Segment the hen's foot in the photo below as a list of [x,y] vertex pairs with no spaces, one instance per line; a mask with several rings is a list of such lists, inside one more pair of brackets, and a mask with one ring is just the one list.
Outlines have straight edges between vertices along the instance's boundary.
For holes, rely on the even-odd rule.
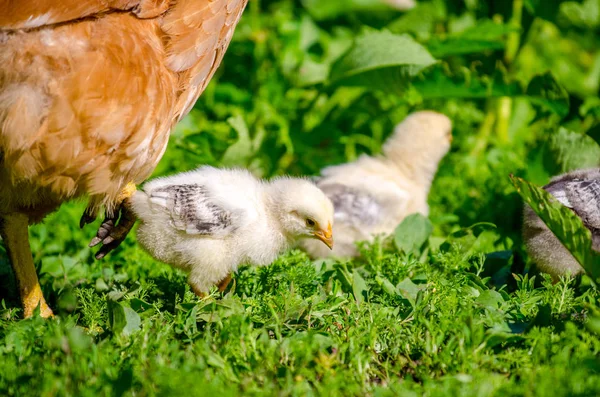
[[27,216],[18,213],[5,216],[0,222],[0,236],[2,236],[15,275],[24,312],[24,318],[31,318],[35,313],[37,307],[39,306],[39,315],[45,318],[52,317],[53,313],[44,298],[37,276],[29,244],[28,229],[29,220]]
[[49,318],[54,316],[52,311],[46,302],[42,293],[39,283],[32,287],[32,290],[28,291],[21,289],[21,297],[24,313],[24,317],[25,319],[33,317],[33,316],[39,305],[39,315],[44,318]]
[[[129,198],[135,193],[136,189],[134,184],[130,183],[122,192],[118,199],[121,203],[117,212],[112,216],[107,216],[101,225],[96,235],[91,241],[89,246],[92,247],[102,244],[101,248],[95,255],[96,259],[102,259],[110,252],[120,245],[124,240],[136,222],[136,217],[129,207]],[[82,217],[82,223],[88,211],[86,211]]]

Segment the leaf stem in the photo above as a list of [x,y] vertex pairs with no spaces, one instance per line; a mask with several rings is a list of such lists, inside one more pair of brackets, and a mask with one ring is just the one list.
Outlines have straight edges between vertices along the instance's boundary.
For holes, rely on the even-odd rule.
[[508,34],[506,46],[504,59],[507,66],[509,66],[514,60],[518,51],[520,45],[521,31],[521,26],[523,6],[523,0],[513,0],[512,16],[509,24],[517,30]]
[[[509,24],[517,30],[509,33],[507,39],[504,58],[506,66],[509,71],[511,65],[515,58],[520,46],[521,24],[523,9],[523,0],[513,0],[512,15]],[[511,116],[512,104],[512,99],[509,97],[503,97],[498,100],[497,105],[497,116],[496,133],[498,138],[501,143],[507,143],[509,140],[508,128],[509,130],[509,121]]]

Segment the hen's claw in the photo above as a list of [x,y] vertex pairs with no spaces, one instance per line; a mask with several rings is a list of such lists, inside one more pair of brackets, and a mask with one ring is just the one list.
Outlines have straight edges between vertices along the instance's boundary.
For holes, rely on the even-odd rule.
[[93,247],[104,241],[112,230],[115,228],[115,223],[118,219],[118,214],[116,217],[110,218],[106,218],[97,231],[97,235],[93,238],[89,244],[89,247]]
[[136,218],[132,211],[128,207],[126,199],[120,207],[120,217],[117,215],[111,218],[106,218],[98,230],[96,237],[95,236],[89,244],[90,248],[102,243],[102,246],[95,256],[98,260],[103,258],[111,251],[117,247],[123,242],[135,223]]
[[86,225],[94,222],[97,216],[97,214],[95,210],[91,210],[88,206],[84,212],[81,218],[80,217],[80,221],[79,225],[82,230]]

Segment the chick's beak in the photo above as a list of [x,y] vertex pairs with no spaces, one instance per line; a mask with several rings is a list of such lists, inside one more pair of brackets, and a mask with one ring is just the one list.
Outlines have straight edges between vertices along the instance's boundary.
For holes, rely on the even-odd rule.
[[331,249],[333,249],[333,242],[334,244],[332,233],[332,227],[330,223],[329,223],[326,231],[322,229],[314,232],[314,236],[318,239],[320,240]]

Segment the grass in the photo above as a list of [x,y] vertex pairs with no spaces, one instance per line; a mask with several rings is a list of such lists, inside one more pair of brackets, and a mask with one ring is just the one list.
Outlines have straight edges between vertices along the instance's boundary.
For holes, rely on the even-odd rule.
[[[594,58],[598,56],[597,25],[586,19],[584,27],[570,10],[584,5],[573,2],[555,18],[536,14],[536,2],[525,2],[519,41],[511,40],[517,47],[514,63],[507,65],[508,77],[527,80],[545,67],[559,71],[558,82],[568,91],[568,112],[559,117],[525,96],[512,98],[507,116],[504,101],[478,94],[473,98],[447,96],[421,97],[410,86],[402,94],[300,81],[327,67],[365,27],[376,30],[389,25],[449,55],[441,60],[448,69],[477,69],[478,75],[493,75],[504,56],[504,36],[491,48],[457,55],[445,40],[486,19],[510,19],[512,8],[474,1],[427,1],[412,14],[317,9],[314,1],[251,1],[220,71],[190,115],[177,128],[155,175],[187,170],[201,164],[246,166],[259,175],[316,174],[322,166],[348,161],[363,153],[377,153],[395,123],[416,109],[436,109],[452,118],[455,136],[450,154],[443,160],[430,195],[432,234],[425,245],[405,253],[397,250],[391,235],[361,246],[362,257],[352,261],[312,261],[301,251],[288,252],[267,268],[241,267],[228,290],[200,300],[191,292],[182,273],[152,259],[137,246],[133,232],[118,251],[97,262],[87,245],[100,221],[79,230],[78,223],[86,203],[69,203],[30,231],[34,256],[44,293],[58,318],[20,320],[21,310],[6,253],[0,248],[0,394],[5,395],[255,395],[557,395],[600,396],[600,293],[585,280],[577,286],[565,279],[557,284],[527,275],[529,262],[520,235],[522,202],[507,176],[512,173],[543,185],[550,175],[579,165],[587,150],[597,150],[593,142],[577,146],[580,137],[598,137]],[[547,42],[569,47],[569,56],[561,56]],[[434,5],[437,14],[418,14]],[[590,164],[598,161],[593,151]]]
[[[152,260],[131,243],[106,262],[83,261],[62,269],[54,276],[42,269],[42,283],[60,317],[50,321],[39,319],[19,321],[17,308],[2,311],[0,359],[0,389],[7,395],[19,395],[31,391],[48,395],[157,395],[262,394],[392,395],[408,393],[436,395],[544,395],[551,391],[556,395],[597,395],[600,387],[598,329],[589,328],[590,306],[597,306],[598,292],[592,289],[575,289],[566,281],[535,288],[528,276],[517,276],[512,288],[506,285],[502,276],[486,277],[492,263],[479,254],[469,255],[467,239],[461,237],[426,255],[425,261],[385,250],[381,244],[365,248],[363,261],[344,263],[311,262],[301,251],[291,251],[266,268],[242,268],[229,292],[200,301],[188,290],[184,275]],[[118,308],[126,308],[135,312],[119,325]],[[67,211],[63,211],[47,223],[58,223]]]

